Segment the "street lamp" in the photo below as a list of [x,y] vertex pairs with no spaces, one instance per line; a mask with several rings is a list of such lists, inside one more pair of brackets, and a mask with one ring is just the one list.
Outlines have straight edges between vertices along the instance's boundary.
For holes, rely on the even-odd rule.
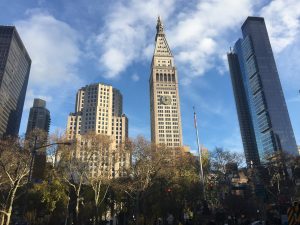
[[51,146],[56,145],[70,145],[73,143],[69,142],[57,142],[41,146],[37,147],[36,145],[37,137],[35,137],[34,145],[32,150],[31,153],[30,169],[29,171],[28,182],[29,184],[32,180],[32,174],[34,162],[35,155],[37,150]]

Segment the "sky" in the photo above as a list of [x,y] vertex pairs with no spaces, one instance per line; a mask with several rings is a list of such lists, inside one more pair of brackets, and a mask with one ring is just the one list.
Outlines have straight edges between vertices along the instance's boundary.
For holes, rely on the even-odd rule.
[[25,133],[28,119],[28,112],[33,103],[33,99],[38,97],[47,101],[47,107],[51,113],[51,133],[58,129],[65,131],[68,113],[75,111],[75,96],[78,89],[89,84],[99,82],[109,84],[120,90],[123,95],[124,113],[129,117],[129,136],[133,138],[141,134],[150,140],[150,109],[149,84],[150,66],[154,49],[157,16],[161,15],[168,43],[174,56],[178,73],[184,144],[190,146],[194,153],[197,149],[193,119],[193,106],[195,106],[198,120],[200,142],[210,150],[220,146],[231,151],[243,152],[243,149],[226,55],[230,48],[241,35],[241,25],[248,16],[261,16],[265,19],[289,112],[297,143],[300,144],[300,68],[299,64],[300,52],[300,0],[240,0],[236,1],[226,0],[95,0],[0,0],[0,24],[15,25],[32,60],[32,64],[20,130],[21,135]]

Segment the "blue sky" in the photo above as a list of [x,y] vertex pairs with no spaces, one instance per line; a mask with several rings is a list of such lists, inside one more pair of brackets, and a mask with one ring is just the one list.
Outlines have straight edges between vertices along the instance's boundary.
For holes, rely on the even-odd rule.
[[134,137],[140,134],[150,138],[149,79],[151,60],[154,48],[155,28],[158,14],[162,17],[168,42],[175,58],[180,81],[180,92],[184,143],[195,150],[196,146],[192,107],[196,106],[200,136],[200,142],[210,149],[217,146],[234,151],[243,151],[226,56],[229,49],[241,35],[240,27],[248,15],[265,17],[286,100],[297,142],[300,143],[300,95],[298,91],[300,87],[300,18],[300,0],[276,0],[272,1],[246,0],[233,1],[229,0],[125,0],[63,0],[0,0],[0,23],[16,26],[33,62],[23,115],[20,134],[25,132],[28,116],[28,111],[35,97],[46,99],[52,118],[51,129],[52,133],[57,129],[65,129],[68,114],[74,111],[75,97],[76,91],[87,84],[98,82],[108,83],[121,90],[124,98],[124,111],[129,118],[129,136]]

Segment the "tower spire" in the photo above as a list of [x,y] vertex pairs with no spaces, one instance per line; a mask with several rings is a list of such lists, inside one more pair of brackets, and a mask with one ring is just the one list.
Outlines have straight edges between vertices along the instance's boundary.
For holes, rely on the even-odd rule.
[[157,28],[157,34],[163,34],[164,32],[164,30],[162,22],[160,16],[158,16],[156,30]]
[[161,18],[162,17],[158,16],[157,23],[156,27],[157,31],[155,39],[155,46],[154,55],[165,56],[172,56],[172,54],[167,42],[164,31],[163,22],[162,24]]
[[[173,56],[167,42],[162,22],[160,16],[158,16],[156,28],[157,30],[155,41],[155,47],[151,65],[151,72],[149,82],[150,86],[151,130],[151,141],[157,144],[164,144],[174,150],[170,155],[175,156],[175,151],[182,146],[182,129],[181,124],[180,103],[178,87],[178,78]],[[171,109],[172,114],[169,114]],[[168,117],[172,116],[172,118]]]

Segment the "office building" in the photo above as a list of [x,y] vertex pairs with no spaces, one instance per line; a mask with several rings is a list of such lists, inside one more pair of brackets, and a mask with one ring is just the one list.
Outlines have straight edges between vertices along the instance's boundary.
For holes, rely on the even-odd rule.
[[[26,138],[29,143],[28,143],[31,148],[38,148],[47,144],[48,135],[49,131],[50,123],[50,113],[46,106],[46,101],[36,98],[34,101],[33,105],[30,109],[27,127],[26,134]],[[44,179],[45,170],[46,162],[46,149],[40,148],[34,155],[34,160],[32,176],[32,181],[39,181]]]
[[28,82],[31,63],[31,60],[15,27],[11,26],[0,26],[0,138],[4,136],[17,136],[19,131],[26,91]]
[[171,148],[178,148],[183,146],[182,137],[181,117],[180,108],[180,103],[178,85],[178,80],[177,71],[174,62],[174,58],[167,42],[162,22],[159,16],[156,27],[157,31],[155,39],[155,45],[154,54],[152,59],[150,79],[149,78],[150,90],[151,137],[152,142],[156,144],[164,144]]
[[35,99],[34,100],[33,107],[31,107],[29,114],[28,122],[27,126],[26,135],[30,135],[28,134],[35,129],[39,129],[43,131],[48,134],[49,133],[50,123],[50,113],[48,109],[46,107],[46,101],[37,98]]
[[[110,147],[104,151],[100,150],[94,158],[90,168],[90,170],[93,176],[105,171],[109,171],[108,177],[112,178],[125,175],[126,169],[130,166],[131,160],[131,156],[129,152],[124,151],[124,144],[128,137],[128,119],[123,113],[123,101],[121,92],[110,85],[99,83],[85,86],[77,92],[76,99],[75,113],[71,113],[68,118],[67,127],[67,138],[70,140],[76,140],[85,145],[84,135],[91,133],[100,135],[104,135],[110,138],[111,142]],[[80,150],[76,152],[76,157],[84,160],[87,153]]]
[[270,156],[282,151],[287,154],[297,155],[297,147],[287,108],[277,70],[264,19],[259,17],[248,17],[242,26],[242,31],[243,37],[237,41],[228,56],[230,71],[238,115],[247,164],[258,164]]

